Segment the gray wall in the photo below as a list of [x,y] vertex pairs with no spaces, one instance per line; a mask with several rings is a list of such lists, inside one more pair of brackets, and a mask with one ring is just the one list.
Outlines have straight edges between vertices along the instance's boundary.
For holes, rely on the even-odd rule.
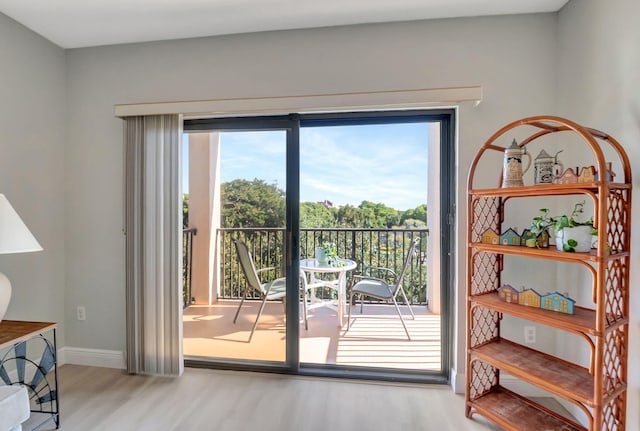
[[[64,322],[64,278],[65,262],[64,255],[65,201],[64,178],[66,130],[65,98],[66,94],[65,51],[0,13],[0,193],[5,194],[15,209],[43,247],[43,252],[0,256],[0,271],[6,274],[12,283],[13,293],[6,319],[16,319]],[[64,332],[60,331],[60,344],[64,344]]]
[[[122,122],[113,117],[113,104],[233,97],[250,97],[471,85],[483,85],[485,99],[479,107],[460,107],[458,162],[459,219],[458,259],[459,295],[464,295],[465,174],[478,147],[496,129],[512,119],[543,113],[562,115],[610,133],[621,141],[631,157],[637,190],[640,159],[640,90],[636,74],[640,67],[640,31],[634,20],[640,13],[636,0],[573,0],[558,14],[444,20],[253,34],[64,51],[0,14],[0,130],[0,192],[4,192],[46,250],[39,253],[0,256],[0,270],[9,276],[15,289],[7,318],[60,321],[62,329],[61,345],[120,351],[124,349],[124,261],[122,227]],[[630,367],[628,429],[640,423],[640,368]],[[640,362],[640,298],[631,296],[630,365]],[[464,301],[458,301],[457,363],[464,364]],[[87,322],[75,321],[75,306],[87,306]],[[632,289],[640,284],[640,272],[631,268]],[[634,221],[640,221],[639,199],[634,200]],[[634,229],[632,243],[640,244],[640,229]],[[562,336],[558,339],[558,351],[567,350]],[[632,253],[632,262],[638,262],[638,246]]]
[[[154,43],[80,49],[68,51],[68,115],[67,174],[65,186],[68,223],[66,233],[67,282],[66,317],[67,345],[77,347],[122,350],[124,346],[124,266],[122,234],[121,122],[112,115],[113,104],[178,100],[266,96],[483,85],[484,101],[479,107],[461,106],[458,185],[461,198],[459,207],[463,216],[468,165],[479,146],[497,127],[520,117],[552,111],[555,77],[556,14],[531,15],[430,21],[263,33]],[[87,322],[76,322],[74,308],[80,304],[87,306]],[[458,335],[464,340],[464,301],[460,301]],[[459,264],[464,267],[464,233],[460,238]],[[464,273],[460,272],[459,293],[464,293]],[[466,225],[462,215],[458,221],[462,233]],[[463,364],[464,355],[461,347],[456,358]]]
[[[64,51],[0,14],[0,123],[1,127],[0,192],[5,193],[46,250],[35,254],[0,256],[0,269],[13,280],[14,294],[7,318],[59,321],[63,327],[62,346],[123,351],[124,347],[124,267],[122,225],[122,122],[113,117],[113,104],[234,97],[250,97],[471,85],[483,85],[485,101],[478,107],[460,106],[458,162],[458,261],[459,295],[464,295],[465,186],[469,164],[478,147],[497,128],[516,118],[544,113],[562,115],[613,134],[623,143],[631,158],[638,191],[640,157],[640,106],[637,73],[640,68],[640,29],[633,21],[640,11],[636,0],[573,0],[558,14],[443,20],[253,34]],[[640,369],[632,365],[629,378],[628,429],[639,429]],[[630,364],[640,362],[640,298],[631,296]],[[457,359],[462,374],[464,338],[464,301],[458,301]],[[75,306],[87,306],[87,322],[75,321]],[[632,287],[640,285],[640,274],[632,269]],[[633,220],[640,220],[639,199],[635,199]],[[636,228],[631,241],[638,249],[640,231]],[[557,351],[566,350],[560,336]],[[632,261],[638,262],[638,250],[633,250]]]
[[[559,13],[558,86],[557,101],[558,113],[611,134],[625,147],[631,161],[634,179],[632,236],[630,317],[629,384],[627,407],[627,429],[637,431],[640,427],[640,345],[640,273],[637,266],[640,256],[640,203],[638,196],[640,188],[640,87],[640,27],[637,22],[640,12],[640,3],[635,0],[602,1],[598,0],[573,0]],[[564,339],[559,337],[558,349],[561,354],[566,354],[574,347]]]

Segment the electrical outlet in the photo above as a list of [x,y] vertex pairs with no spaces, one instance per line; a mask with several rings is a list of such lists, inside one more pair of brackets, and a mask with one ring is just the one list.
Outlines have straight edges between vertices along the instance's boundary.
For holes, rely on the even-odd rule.
[[536,327],[534,326],[525,326],[524,329],[524,342],[527,344],[535,344],[536,342]]
[[85,321],[86,319],[86,308],[83,306],[78,306],[77,309],[77,320],[81,321]]

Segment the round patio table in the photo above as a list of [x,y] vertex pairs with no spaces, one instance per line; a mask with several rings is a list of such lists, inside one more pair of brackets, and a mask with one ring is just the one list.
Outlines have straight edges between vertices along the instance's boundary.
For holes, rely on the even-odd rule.
[[[300,260],[300,269],[308,275],[310,284],[319,285],[323,285],[337,290],[338,297],[337,302],[332,300],[328,301],[320,301],[315,298],[315,289],[313,290],[311,302],[309,309],[317,308],[321,306],[328,307],[337,311],[338,321],[338,326],[342,328],[346,309],[346,272],[354,269],[358,266],[355,261],[347,259],[336,259],[330,264],[321,264],[314,258]],[[330,280],[323,280],[317,277],[318,274],[326,274],[328,273],[335,273],[337,278]]]

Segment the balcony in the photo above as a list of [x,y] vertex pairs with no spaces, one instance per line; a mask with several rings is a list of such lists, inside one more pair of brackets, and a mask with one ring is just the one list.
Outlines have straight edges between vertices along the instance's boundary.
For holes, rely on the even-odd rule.
[[[440,315],[429,312],[427,305],[427,229],[301,229],[301,257],[313,256],[315,247],[326,241],[336,243],[338,256],[357,262],[357,269],[347,274],[347,291],[353,283],[353,275],[360,273],[364,265],[387,267],[399,273],[410,242],[416,235],[422,238],[420,248],[407,271],[404,286],[416,318],[412,321],[407,304],[400,307],[413,340],[408,340],[392,303],[367,300],[360,315],[360,303],[352,309],[352,328],[346,332],[346,324],[339,328],[335,310],[322,307],[310,311],[307,331],[301,321],[300,334],[300,359],[301,363],[380,367],[401,369],[441,371],[441,342]],[[187,356],[266,361],[283,361],[285,356],[285,323],[283,305],[278,302],[268,302],[252,341],[248,342],[249,335],[259,304],[259,300],[245,302],[237,324],[231,323],[246,286],[232,240],[239,239],[246,243],[251,251],[257,268],[270,267],[279,268],[269,275],[278,278],[283,274],[284,229],[217,229],[217,249],[219,272],[216,301],[211,304],[190,304],[184,311],[184,352]],[[319,288],[315,294],[321,299],[328,300],[335,299],[336,290]]]

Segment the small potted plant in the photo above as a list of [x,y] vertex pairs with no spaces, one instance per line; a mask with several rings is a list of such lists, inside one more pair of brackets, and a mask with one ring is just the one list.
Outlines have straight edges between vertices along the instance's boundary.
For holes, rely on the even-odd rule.
[[329,265],[333,263],[337,258],[337,251],[335,243],[324,241],[320,246],[315,248],[315,257],[320,265]]
[[545,208],[540,209],[542,214],[533,218],[531,226],[531,232],[537,235],[551,227],[554,231],[557,249],[561,251],[574,252],[587,252],[591,249],[592,239],[592,233],[594,229],[592,217],[586,221],[579,221],[575,219],[583,213],[585,202],[575,203],[573,211],[570,215],[563,215],[554,217],[549,215],[549,210]]

